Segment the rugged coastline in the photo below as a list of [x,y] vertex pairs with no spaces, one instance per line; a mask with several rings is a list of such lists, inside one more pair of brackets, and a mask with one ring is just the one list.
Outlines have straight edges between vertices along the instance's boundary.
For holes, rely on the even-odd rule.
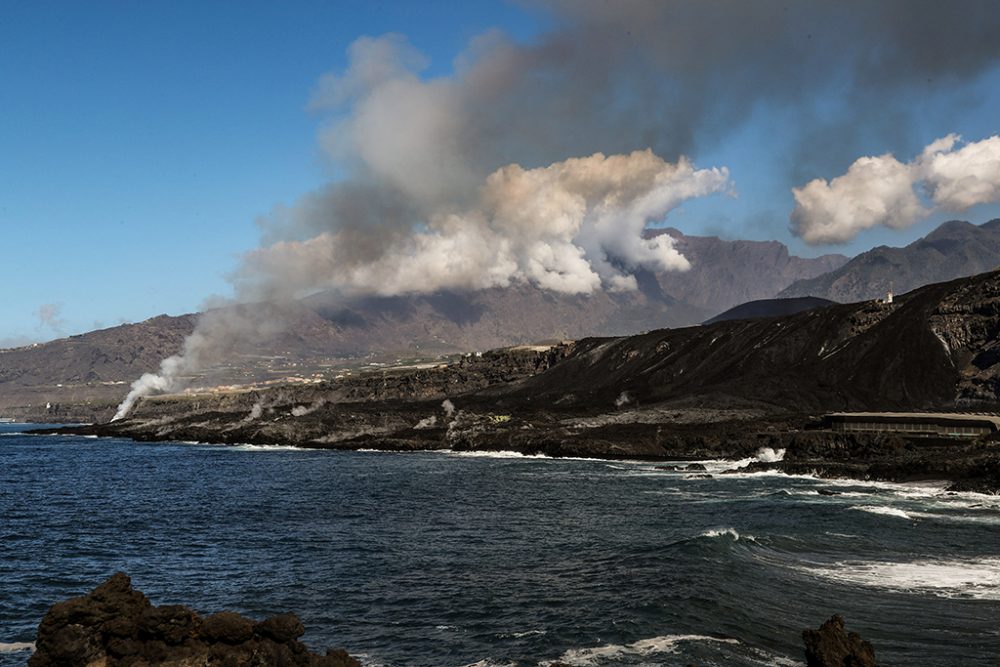
[[546,346],[509,348],[464,357],[453,363],[414,368],[382,369],[316,384],[197,392],[145,398],[125,420],[49,431],[137,439],[286,445],[328,449],[506,451],[554,456],[652,460],[746,459],[763,449],[784,450],[784,459],[753,462],[750,469],[880,481],[941,481],[958,491],[1000,492],[1000,442],[996,433],[975,438],[927,438],[895,433],[843,433],[824,429],[822,415],[831,411],[896,410],[959,412],[1000,410],[1000,271],[918,289],[889,303],[875,302],[830,306],[782,317],[731,321],[620,338],[592,338]]

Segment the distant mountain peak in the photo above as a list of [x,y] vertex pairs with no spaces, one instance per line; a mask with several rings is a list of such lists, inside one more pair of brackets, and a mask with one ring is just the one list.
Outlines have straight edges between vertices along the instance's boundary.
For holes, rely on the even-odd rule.
[[806,296],[815,296],[843,303],[862,301],[882,297],[891,286],[896,293],[904,293],[931,283],[942,282],[991,271],[1000,266],[1000,218],[980,225],[960,220],[951,220],[943,223],[930,233],[904,247],[879,246],[857,256],[839,268],[818,277],[796,281],[777,295],[782,298]]

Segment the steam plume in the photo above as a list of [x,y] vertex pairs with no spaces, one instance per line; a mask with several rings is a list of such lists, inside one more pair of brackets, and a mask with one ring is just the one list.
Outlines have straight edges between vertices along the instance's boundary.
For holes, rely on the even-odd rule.
[[182,351],[163,360],[157,373],[145,373],[131,385],[131,390],[118,407],[112,421],[117,421],[127,416],[140,398],[154,394],[177,392],[188,386],[195,373],[206,367],[232,357],[235,350],[272,338],[284,329],[282,307],[272,304],[253,306],[233,306],[208,310],[201,315],[194,332],[185,339]]
[[[960,137],[952,134],[930,143],[917,158],[905,164],[888,154],[875,157],[863,157],[854,162],[845,174],[831,180],[815,179],[801,188],[792,189],[797,204],[791,218],[793,232],[811,244],[845,242],[855,237],[860,231],[881,225],[897,229],[908,227],[936,210],[958,212],[975,205],[1000,200],[1000,135],[959,146]],[[925,206],[915,189],[918,185],[932,206]]]
[[281,242],[250,254],[241,277],[245,289],[255,280],[265,288],[278,283],[294,294],[317,288],[337,289],[343,293],[393,295],[449,289],[482,289],[526,281],[548,290],[570,293],[588,293],[604,287],[614,290],[635,289],[635,279],[627,272],[640,266],[664,271],[688,269],[688,261],[674,249],[671,237],[665,235],[643,240],[642,233],[648,222],[659,220],[684,200],[728,189],[727,169],[696,170],[685,158],[671,165],[647,150],[616,156],[592,155],[529,170],[513,164],[491,173],[480,189],[474,206],[458,211],[442,210],[432,213],[425,225],[387,239],[383,245],[358,254],[352,230],[332,230],[305,241]]

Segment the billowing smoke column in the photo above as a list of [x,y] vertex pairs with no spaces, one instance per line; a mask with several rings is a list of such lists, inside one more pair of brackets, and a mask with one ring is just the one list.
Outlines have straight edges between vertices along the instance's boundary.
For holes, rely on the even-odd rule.
[[158,373],[145,373],[139,379],[132,383],[130,392],[118,407],[111,421],[117,421],[127,416],[140,398],[155,393],[167,393],[182,388],[185,367],[189,367],[193,369],[197,355],[186,356],[189,346],[186,341],[185,346],[185,353],[174,355],[163,360]]
[[250,254],[243,268],[244,287],[252,287],[252,281],[262,281],[264,289],[277,283],[294,293],[320,287],[352,294],[394,295],[450,289],[481,289],[527,283],[562,293],[588,293],[603,288],[619,291],[637,288],[630,271],[643,266],[660,271],[684,270],[690,267],[667,234],[644,240],[642,233],[649,222],[660,220],[682,201],[729,189],[728,174],[725,168],[697,170],[685,158],[672,165],[646,150],[627,155],[579,157],[529,171],[515,164],[504,167],[486,177],[474,206],[460,210],[432,212],[424,225],[388,237],[383,244],[358,257],[354,231],[331,230],[304,241],[281,242]]
[[[781,0],[691,2],[687,0],[545,0],[527,5],[546,14],[550,31],[522,44],[495,30],[475,37],[455,60],[450,76],[426,77],[427,59],[402,36],[363,37],[350,46],[348,68],[321,78],[309,107],[330,117],[319,141],[346,177],[262,218],[263,246],[249,255],[233,276],[237,302],[285,303],[323,288],[342,295],[395,294],[450,288],[474,289],[522,282],[565,293],[634,289],[634,269],[683,270],[688,264],[665,236],[644,240],[641,231],[687,199],[730,190],[726,168],[697,169],[685,157],[722,141],[754,113],[792,112],[780,131],[798,165],[857,156],[864,132],[885,129],[904,135],[914,98],[927,95],[927,81],[968,82],[997,63],[1000,16],[993,0],[902,0],[793,3]],[[204,318],[182,352],[137,382],[116,416],[125,416],[139,396],[182,388],[192,373],[218,359],[238,338],[250,342],[260,329],[276,326],[269,314],[261,325],[254,308],[229,326],[216,326],[219,316]],[[835,90],[840,109],[818,113],[816,100]],[[911,214],[906,197],[890,204],[895,225]],[[890,163],[871,168],[894,183],[905,177]],[[836,142],[812,141],[834,132]]]
[[[525,282],[558,292],[587,293],[600,289],[635,290],[635,278],[625,271],[641,267],[667,271],[688,269],[688,262],[674,247],[670,236],[641,238],[647,221],[659,219],[684,200],[728,189],[726,169],[696,170],[686,159],[670,165],[647,150],[619,156],[594,155],[528,171],[514,164],[492,173],[482,186],[477,207],[454,213],[439,212],[430,216],[426,224],[390,239],[363,258],[356,257],[357,245],[348,231],[326,232],[303,242],[281,242],[250,254],[243,267],[242,288],[272,295],[291,296],[325,287],[345,293],[394,295],[443,289],[479,289]],[[159,373],[147,373],[133,383],[131,391],[117,409],[113,421],[127,417],[139,398],[152,394],[178,391],[186,386],[194,372],[230,353],[236,345],[274,335],[281,327],[280,305],[220,308],[202,315],[195,332],[185,340],[183,351],[162,361]]]
[[[847,242],[861,231],[881,225],[897,229],[908,227],[936,210],[954,212],[962,211],[975,205],[1000,201],[1000,135],[959,146],[960,136],[949,135],[930,143],[916,159],[904,164],[890,154],[858,158],[845,174],[829,181],[816,179],[793,191],[796,203],[792,218],[792,231],[811,244]],[[918,186],[933,207],[926,206],[916,190]]]

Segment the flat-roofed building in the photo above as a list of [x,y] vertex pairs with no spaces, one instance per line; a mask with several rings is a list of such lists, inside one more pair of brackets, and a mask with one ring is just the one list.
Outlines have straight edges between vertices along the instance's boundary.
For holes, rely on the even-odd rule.
[[845,432],[888,432],[917,437],[943,437],[974,438],[1000,431],[1000,415],[959,413],[857,412],[853,413],[830,413],[824,417],[824,425],[831,430]]

